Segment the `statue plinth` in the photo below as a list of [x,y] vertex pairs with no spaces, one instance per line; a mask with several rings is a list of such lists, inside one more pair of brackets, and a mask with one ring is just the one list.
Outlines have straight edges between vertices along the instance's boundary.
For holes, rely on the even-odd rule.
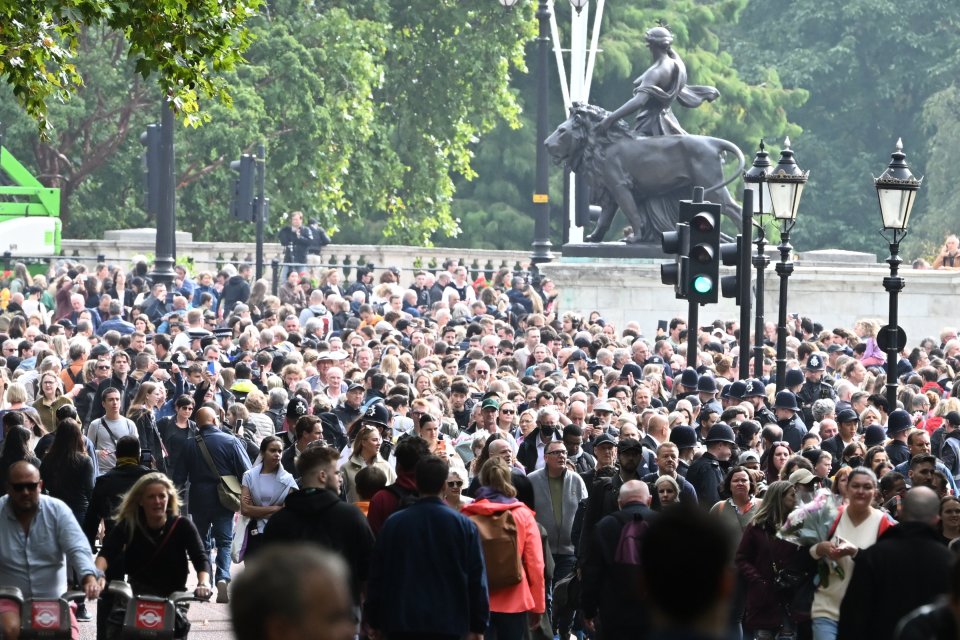
[[569,243],[562,246],[562,258],[600,258],[623,259],[653,259],[672,260],[673,256],[666,255],[659,244],[651,243],[628,243],[622,242],[578,243]]

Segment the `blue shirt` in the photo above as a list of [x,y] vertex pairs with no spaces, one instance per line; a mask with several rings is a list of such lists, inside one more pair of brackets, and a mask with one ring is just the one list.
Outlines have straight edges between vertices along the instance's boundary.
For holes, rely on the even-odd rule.
[[81,577],[88,575],[97,575],[89,544],[69,507],[59,499],[41,494],[38,510],[29,528],[29,533],[25,533],[9,504],[9,496],[0,497],[0,584],[19,588],[25,597],[57,598],[67,590],[67,558]]

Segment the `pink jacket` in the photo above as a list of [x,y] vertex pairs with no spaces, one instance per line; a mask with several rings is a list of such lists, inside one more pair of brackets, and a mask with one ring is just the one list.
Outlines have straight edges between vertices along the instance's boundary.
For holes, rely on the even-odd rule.
[[519,584],[489,592],[490,611],[500,613],[519,613],[524,612],[543,613],[545,609],[545,590],[543,550],[539,531],[534,512],[521,502],[517,501],[507,504],[482,499],[464,506],[462,513],[468,516],[476,514],[487,515],[512,509],[514,519],[517,525],[518,545],[524,577]]

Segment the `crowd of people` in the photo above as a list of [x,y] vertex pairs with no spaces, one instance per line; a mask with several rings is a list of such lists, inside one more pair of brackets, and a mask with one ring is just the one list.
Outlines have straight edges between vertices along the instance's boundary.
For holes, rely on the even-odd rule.
[[[237,638],[580,638],[728,637],[747,638],[916,638],[935,628],[956,637],[960,581],[952,556],[960,534],[960,340],[952,327],[905,350],[899,359],[897,407],[886,401],[885,355],[876,342],[880,322],[857,318],[850,328],[823,328],[812,317],[795,317],[787,341],[788,365],[784,381],[774,380],[772,332],[765,333],[763,369],[737,379],[742,331],[732,320],[693,328],[677,317],[647,337],[644,318],[616,328],[595,311],[561,310],[552,281],[502,270],[489,280],[450,260],[437,272],[363,268],[346,284],[341,270],[290,271],[277,296],[244,265],[193,274],[179,266],[173,283],[148,282],[144,266],[55,264],[38,277],[19,264],[0,294],[1,491],[0,586],[18,586],[27,597],[55,597],[73,585],[100,599],[96,625],[106,628],[112,603],[104,582],[125,577],[137,593],[165,596],[185,588],[192,565],[200,596],[231,604]],[[824,539],[801,546],[782,534],[790,515],[829,499],[839,507]],[[0,627],[5,637],[17,638],[19,609],[0,598]],[[687,349],[696,343],[696,366],[687,366]],[[235,564],[245,565],[234,585]]]

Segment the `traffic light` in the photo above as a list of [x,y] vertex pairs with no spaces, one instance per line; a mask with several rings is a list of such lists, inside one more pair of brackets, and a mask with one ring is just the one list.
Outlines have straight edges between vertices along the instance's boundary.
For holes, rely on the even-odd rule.
[[143,206],[148,216],[156,217],[160,211],[161,153],[161,124],[149,124],[138,140],[146,149],[142,157],[143,189]]
[[735,302],[739,307],[743,302],[743,293],[749,285],[751,272],[750,253],[750,246],[743,247],[743,235],[738,234],[735,242],[720,244],[720,251],[722,265],[735,267],[735,275],[729,275],[721,277],[721,292],[724,298],[735,298]]
[[688,301],[701,304],[716,303],[718,299],[720,254],[719,256],[721,205],[708,202],[681,202],[681,220],[684,207],[689,207],[692,214],[689,224],[689,247],[686,279],[687,285],[686,289]]
[[676,299],[685,299],[687,292],[686,288],[687,256],[689,245],[689,225],[683,221],[676,225],[676,230],[662,232],[661,246],[665,254],[675,254],[675,260],[673,264],[667,263],[661,265],[661,283],[674,286]]
[[230,211],[234,218],[241,221],[251,222],[255,220],[254,209],[254,179],[255,157],[245,153],[239,160],[230,162],[230,168],[240,174],[235,183],[234,193]]

